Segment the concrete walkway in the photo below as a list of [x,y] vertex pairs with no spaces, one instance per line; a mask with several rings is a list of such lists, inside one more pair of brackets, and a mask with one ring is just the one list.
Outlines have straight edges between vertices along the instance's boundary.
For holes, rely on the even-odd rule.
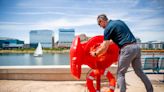
[[[39,81],[21,80],[0,80],[0,92],[87,92],[86,89],[85,85],[85,81]],[[126,75],[127,85],[127,92],[146,92],[146,91],[143,84],[142,83],[139,78],[135,75],[133,71],[132,72],[128,72]],[[163,76],[162,74],[158,75],[152,74],[153,75],[148,75],[152,83],[154,88],[154,92],[164,92],[164,83],[159,82],[159,80],[163,80]],[[103,90],[107,88],[105,86],[109,83],[105,82],[102,84],[105,85],[102,89]],[[119,92],[120,91],[116,88],[115,92]]]

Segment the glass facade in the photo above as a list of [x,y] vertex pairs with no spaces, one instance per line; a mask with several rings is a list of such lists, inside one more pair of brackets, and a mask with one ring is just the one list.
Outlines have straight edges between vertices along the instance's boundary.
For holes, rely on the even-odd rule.
[[75,36],[75,30],[73,29],[59,29],[59,43],[68,43],[69,42],[70,44]]
[[43,48],[52,48],[53,41],[52,43],[53,40],[52,39],[54,35],[53,31],[51,30],[33,30],[31,31],[30,32],[30,47],[32,47],[36,48],[37,44],[40,42]]
[[25,42],[17,39],[7,38],[5,38],[1,39],[0,37],[0,49],[4,49],[13,48],[23,48],[24,43]]
[[73,39],[75,36],[75,30],[73,29],[59,29],[59,37],[58,46],[61,47],[70,47]]

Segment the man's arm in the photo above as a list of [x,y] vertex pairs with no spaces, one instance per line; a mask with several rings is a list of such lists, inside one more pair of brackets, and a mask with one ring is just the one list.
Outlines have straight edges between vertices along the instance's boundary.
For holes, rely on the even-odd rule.
[[107,51],[108,48],[111,41],[112,40],[107,40],[103,41],[103,42],[100,47],[101,48],[99,48],[95,51],[91,51],[90,54],[95,57],[96,56],[97,56]]

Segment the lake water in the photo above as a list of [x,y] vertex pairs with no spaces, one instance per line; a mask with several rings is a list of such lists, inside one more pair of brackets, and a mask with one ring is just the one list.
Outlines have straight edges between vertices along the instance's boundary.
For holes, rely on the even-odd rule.
[[0,54],[0,66],[27,66],[31,65],[29,66],[33,65],[31,66],[35,65],[33,66],[48,65],[69,65],[69,55],[68,53],[64,54],[63,53],[61,54],[56,54],[44,53],[42,57],[34,57],[33,54],[8,54],[4,53],[6,54]]
[[[44,53],[42,57],[34,57],[33,54],[10,54],[12,53],[8,54],[7,53],[3,54],[0,54],[0,66],[40,66],[45,65],[43,66],[48,65],[69,65],[70,60],[69,59],[69,53],[62,54],[58,54]],[[151,53],[142,53],[142,57],[141,57],[143,61],[143,58],[148,57],[153,57],[151,56],[160,57],[164,57],[164,53],[155,53],[154,55]]]

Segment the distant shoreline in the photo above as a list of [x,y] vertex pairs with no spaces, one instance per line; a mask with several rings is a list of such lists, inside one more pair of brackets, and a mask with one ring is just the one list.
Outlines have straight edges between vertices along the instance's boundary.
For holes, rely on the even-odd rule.
[[[0,53],[34,53],[34,50],[0,50]],[[69,50],[43,50],[43,53],[69,53]]]
[[[34,53],[34,50],[0,50],[0,53]],[[43,50],[44,53],[69,53],[69,49],[64,49],[66,50]],[[164,50],[141,50],[142,52],[151,53],[164,53]]]
[[143,52],[157,52],[164,53],[164,50],[140,50]]

